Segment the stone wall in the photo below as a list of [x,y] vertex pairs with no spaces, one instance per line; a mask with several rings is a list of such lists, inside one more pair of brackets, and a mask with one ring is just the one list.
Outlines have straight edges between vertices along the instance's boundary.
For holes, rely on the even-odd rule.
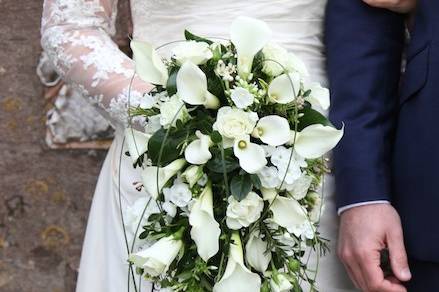
[[[42,96],[43,90],[35,73],[36,64],[40,53],[39,34],[42,0],[0,0],[0,292],[67,292],[74,291],[75,282],[81,247],[88,213],[97,177],[105,155],[105,151],[73,150],[49,150],[44,142],[45,130],[45,112],[48,106]],[[127,22],[127,1],[120,1],[122,25]]]

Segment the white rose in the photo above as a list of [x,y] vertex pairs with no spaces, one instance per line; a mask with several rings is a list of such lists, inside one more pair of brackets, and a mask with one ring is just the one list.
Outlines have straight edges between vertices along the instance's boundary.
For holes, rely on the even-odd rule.
[[269,43],[263,48],[262,52],[266,60],[263,64],[262,72],[273,77],[275,77],[283,73],[285,68],[286,71],[289,59],[288,51],[282,47],[278,45],[273,43]]
[[183,102],[176,94],[170,100],[161,104],[160,109],[160,124],[165,128],[169,127],[173,121],[172,126],[175,126],[177,120],[186,121],[189,117],[188,111]]
[[166,201],[169,201],[179,207],[183,207],[187,206],[189,202],[192,198],[192,193],[189,188],[189,185],[185,183],[178,179],[176,179],[173,185],[169,188],[164,188],[163,191],[164,196]]
[[285,275],[281,274],[276,274],[278,275],[274,275],[273,277],[270,281],[271,291],[274,292],[289,292],[293,287],[293,285],[288,280]]
[[172,263],[177,256],[179,252],[183,245],[183,243],[181,239],[181,235],[174,234],[170,236],[162,238],[150,247],[146,249],[136,253],[130,255],[129,259],[136,267],[143,268],[146,274],[155,277],[159,276],[166,273]]
[[258,118],[257,114],[253,112],[247,112],[240,109],[230,107],[226,106],[219,109],[216,120],[213,126],[213,129],[218,131],[224,138],[230,140],[224,142],[231,142],[226,146],[233,146],[233,139],[238,139],[244,136],[251,134],[257,122]]
[[197,65],[203,64],[207,62],[207,60],[212,59],[213,55],[208,43],[203,42],[191,41],[187,41],[182,43],[181,43],[172,49],[172,55],[177,61],[180,65],[188,61],[189,61]]
[[243,227],[248,227],[252,223],[259,219],[264,206],[264,203],[262,199],[258,194],[254,192],[250,192],[244,199],[239,202],[232,196],[228,197],[227,217],[226,222],[228,227],[235,230],[239,229]]
[[238,108],[243,109],[244,109],[253,104],[254,100],[254,95],[250,93],[247,89],[241,87],[237,87],[231,90],[231,98],[234,103]]

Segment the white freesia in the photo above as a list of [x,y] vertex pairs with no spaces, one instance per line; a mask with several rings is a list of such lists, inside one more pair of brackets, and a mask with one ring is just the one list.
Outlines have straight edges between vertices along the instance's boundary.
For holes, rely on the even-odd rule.
[[262,239],[259,231],[255,231],[250,234],[248,241],[246,245],[246,259],[249,265],[259,272],[263,273],[266,271],[271,260],[271,252],[268,248],[267,242]]
[[311,90],[311,93],[304,99],[307,101],[315,108],[320,108],[324,110],[328,110],[330,106],[330,93],[328,89],[321,86],[321,84],[317,82],[313,82],[305,81],[304,84],[305,91],[310,90]]
[[265,151],[260,145],[250,142],[250,137],[251,136],[247,135],[239,139],[236,139],[233,147],[234,155],[238,158],[239,162],[241,168],[247,172],[247,173],[254,174],[258,172],[267,164],[267,160],[265,156]]
[[244,109],[253,104],[254,100],[254,95],[250,93],[247,89],[241,87],[237,87],[231,90],[231,98],[234,103],[238,108],[243,109]]
[[293,286],[289,280],[288,280],[284,274],[275,274],[270,281],[270,285],[271,289],[272,292],[290,292],[293,287]]
[[141,155],[147,152],[149,139],[150,139],[151,135],[139,131],[132,128],[126,128],[125,131],[125,142],[131,157],[133,163],[135,163]]
[[189,115],[186,107],[180,98],[176,94],[170,98],[170,100],[162,103],[160,107],[160,123],[164,128],[168,128],[170,125],[175,126],[177,120],[180,120],[184,122],[189,119]]
[[[173,177],[186,165],[186,161],[183,159],[177,159],[166,166],[161,168],[160,167],[159,171],[157,166],[153,166],[145,167],[141,173],[142,181],[146,191],[155,199],[157,199],[160,192],[165,184]],[[158,173],[158,180],[157,177],[157,171]],[[157,184],[157,179],[158,181],[158,187]]]
[[273,221],[279,225],[287,229],[289,233],[293,233],[297,236],[301,236],[303,227],[308,221],[306,211],[296,200],[292,198],[288,198],[280,196],[277,196],[271,203],[270,209],[273,213]]
[[253,136],[260,139],[263,142],[271,146],[278,146],[287,143],[290,139],[290,128],[288,120],[282,117],[275,115],[271,115],[263,117],[259,120],[253,132]]
[[263,48],[270,38],[272,34],[268,26],[265,22],[255,19],[247,17],[238,17],[233,22],[231,26],[231,40],[235,47],[236,47],[238,60],[238,74],[245,79],[250,74],[253,62],[254,56]]
[[217,97],[213,95],[208,91],[207,84],[207,78],[203,71],[196,65],[189,61],[186,61],[181,67],[178,72],[176,78],[177,94],[182,100],[188,104],[193,105],[202,105],[210,109],[217,109],[219,106],[219,101]]
[[258,118],[257,114],[253,112],[247,112],[243,110],[227,106],[221,107],[218,111],[216,120],[213,125],[213,129],[217,131],[221,134],[224,139],[223,143],[225,147],[229,147],[233,146],[234,140],[239,138],[243,136],[251,134],[257,122]]
[[195,135],[199,138],[190,143],[186,148],[184,154],[187,161],[192,164],[199,165],[207,163],[212,157],[212,155],[209,150],[209,147],[213,144],[209,135],[203,135],[200,131],[196,131]]
[[187,61],[189,61],[196,65],[205,64],[208,60],[212,58],[213,56],[212,52],[209,46],[206,42],[199,42],[191,40],[189,41],[183,42],[173,48],[171,54],[176,60],[179,65],[183,64]]
[[239,229],[243,227],[248,227],[252,223],[259,219],[264,205],[262,198],[258,194],[254,192],[249,192],[245,198],[240,201],[236,200],[233,196],[229,196],[228,200],[228,204],[226,213],[227,217],[226,222],[228,227],[235,230]]
[[149,43],[132,40],[130,44],[133,53],[133,57],[135,64],[136,72],[142,80],[155,84],[165,86],[167,82],[168,78],[168,73],[167,69],[165,65],[158,54],[153,47]]
[[285,104],[289,103],[295,100],[295,99],[299,93],[301,80],[300,75],[296,72],[292,72],[294,73],[284,74],[280,75],[273,80],[269,85],[268,90],[268,95],[273,103]]
[[145,273],[153,277],[156,277],[166,273],[173,261],[174,261],[183,245],[183,243],[181,239],[181,235],[175,234],[170,236],[162,238],[150,247],[146,249],[136,253],[130,255],[129,260],[137,267],[144,269]]
[[175,179],[173,185],[169,188],[164,188],[163,191],[164,196],[166,201],[169,201],[179,207],[184,207],[188,205],[192,198],[192,193],[189,188],[189,185],[183,182],[179,179]]
[[220,281],[214,285],[213,292],[229,292],[233,291],[246,292],[251,292],[260,291],[261,285],[261,280],[258,274],[251,272],[244,264],[241,239],[238,232],[233,232],[231,239],[232,241],[230,245],[228,261],[227,264],[226,269]]
[[203,177],[203,169],[201,166],[195,165],[190,165],[181,175],[181,177],[188,183],[191,188]]
[[190,234],[197,246],[197,251],[201,258],[206,262],[219,251],[219,239],[221,232],[219,225],[215,220],[213,212],[213,197],[211,184],[209,181],[198,199],[196,199],[189,216],[189,224],[192,226]]
[[315,124],[309,126],[305,128],[300,132],[295,135],[293,131],[291,134],[291,139],[290,143],[292,144],[295,136],[296,138],[294,145],[295,151],[301,156],[308,159],[315,159],[320,157],[334,148],[342,138],[344,134],[344,126],[339,130],[335,128],[330,126],[326,126],[319,124]]

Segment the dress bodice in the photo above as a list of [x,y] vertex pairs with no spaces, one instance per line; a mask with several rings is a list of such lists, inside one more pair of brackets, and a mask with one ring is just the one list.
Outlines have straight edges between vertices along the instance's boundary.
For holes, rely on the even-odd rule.
[[205,0],[131,0],[132,12],[134,27],[134,38],[146,41],[158,46],[171,41],[184,39],[183,32],[186,29],[201,36],[228,38],[230,24],[238,16],[244,15],[260,19],[268,23],[273,32],[273,41],[281,45],[295,53],[305,61],[313,78],[325,83],[323,39],[323,22],[326,0],[255,0],[251,1],[239,0],[223,0],[219,1]]

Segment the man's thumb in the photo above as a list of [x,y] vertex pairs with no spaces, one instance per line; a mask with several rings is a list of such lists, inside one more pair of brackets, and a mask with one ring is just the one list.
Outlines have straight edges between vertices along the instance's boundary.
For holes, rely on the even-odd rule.
[[388,236],[387,241],[389,252],[390,261],[393,273],[399,280],[405,282],[411,280],[411,273],[409,268],[407,254],[405,249],[403,237],[402,230],[396,231],[392,231],[390,235]]

